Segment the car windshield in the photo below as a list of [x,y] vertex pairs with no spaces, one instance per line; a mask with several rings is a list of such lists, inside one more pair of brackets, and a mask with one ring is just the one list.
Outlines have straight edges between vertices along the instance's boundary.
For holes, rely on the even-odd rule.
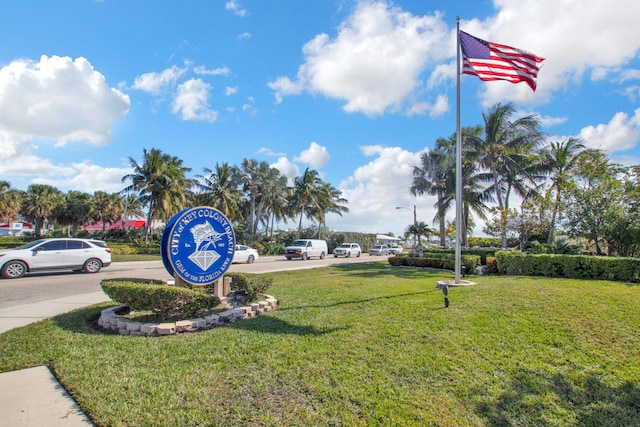
[[29,249],[33,247],[38,245],[44,241],[44,239],[40,239],[26,244],[18,248],[21,249]]
[[294,242],[293,242],[292,246],[306,246],[307,242],[303,240],[298,240]]
[[340,248],[349,248],[352,246],[348,244],[344,244],[340,246],[342,247]]

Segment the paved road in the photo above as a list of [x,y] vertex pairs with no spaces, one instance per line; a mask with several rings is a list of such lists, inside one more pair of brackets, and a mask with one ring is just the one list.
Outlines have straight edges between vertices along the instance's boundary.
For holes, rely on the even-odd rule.
[[[107,278],[129,277],[165,280],[172,279],[164,267],[161,261],[140,261],[138,262],[117,262],[95,274],[89,274],[69,272],[39,273],[31,274],[19,279],[6,279],[0,278],[0,310],[27,304],[33,304],[62,298],[79,297],[101,291],[100,282]],[[367,254],[357,258],[335,258],[331,256],[323,260],[313,259],[304,261],[298,260],[287,260],[282,256],[272,256],[262,257],[253,264],[233,264],[228,271],[235,272],[263,273],[268,272],[312,268],[345,263],[375,261],[385,259],[385,257],[371,257]]]

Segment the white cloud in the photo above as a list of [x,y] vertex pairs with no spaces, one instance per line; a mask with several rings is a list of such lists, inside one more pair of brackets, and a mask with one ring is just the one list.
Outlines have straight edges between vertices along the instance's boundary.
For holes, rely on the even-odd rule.
[[56,140],[59,146],[67,142],[84,140],[96,145],[105,145],[111,137],[113,121],[123,119],[129,111],[130,102],[129,97],[118,90],[108,86],[103,75],[93,69],[89,61],[81,57],[74,59],[56,56],[48,57],[43,55],[38,62],[23,60],[16,60],[0,69],[0,132],[11,135],[36,136]]
[[281,174],[287,177],[289,185],[291,185],[293,181],[296,177],[300,176],[300,169],[295,163],[291,163],[286,157],[283,156],[278,158],[276,162],[271,164],[270,166],[275,168],[280,171]]
[[67,169],[71,169],[66,178],[61,178],[57,176],[54,178],[35,178],[32,183],[51,185],[63,191],[67,189],[89,193],[93,193],[99,190],[111,193],[119,192],[126,186],[121,181],[123,176],[132,173],[131,168],[122,168],[104,167],[87,162],[72,163]]
[[314,141],[312,141],[308,149],[302,151],[299,156],[294,158],[294,162],[300,162],[308,164],[312,169],[318,170],[322,168],[327,164],[331,157],[326,148],[318,144]]
[[170,68],[166,69],[159,73],[157,72],[152,72],[143,74],[137,77],[134,82],[133,89],[140,90],[157,96],[167,87],[173,88],[177,81],[187,72],[188,68],[181,68],[174,65]]
[[206,67],[202,66],[198,66],[194,67],[194,73],[200,75],[218,75],[227,76],[231,75],[231,70],[227,67],[220,67],[213,69],[207,69]]
[[251,34],[247,32],[243,32],[245,33],[242,33],[237,36],[236,37],[237,40],[247,40],[251,38]]
[[200,79],[193,78],[179,85],[173,104],[172,112],[180,115],[183,120],[193,120],[198,121],[213,122],[217,120],[218,112],[210,109],[208,101],[211,86]]
[[609,154],[615,152],[624,151],[636,146],[640,139],[640,108],[635,110],[634,115],[630,117],[625,112],[619,112],[606,124],[599,124],[595,126],[587,126],[580,131],[579,136],[584,142],[587,147],[601,150]]
[[413,167],[420,165],[421,152],[414,153],[398,147],[385,147],[377,145],[359,147],[363,154],[375,158],[365,165],[358,167],[350,177],[339,185],[344,197],[348,200],[349,214],[341,218],[335,215],[327,216],[327,224],[339,223],[341,231],[356,231],[372,233],[383,233],[392,232],[399,236],[413,221],[413,214],[403,209],[395,209],[396,206],[408,207],[411,211],[416,205],[417,219],[431,225],[435,212],[433,205],[436,199],[426,195],[415,197],[408,192],[413,179]]
[[239,88],[237,86],[235,87],[231,87],[227,86],[225,89],[225,96],[229,96],[233,95],[237,93]]
[[229,0],[231,1],[227,1],[225,5],[226,9],[231,11],[238,16],[243,17],[247,15],[247,11],[240,3],[240,1],[236,0]]
[[418,77],[430,61],[446,58],[449,54],[446,49],[450,34],[440,15],[418,17],[383,2],[360,2],[352,15],[341,24],[337,35],[333,40],[326,34],[319,34],[302,48],[306,62],[299,68],[296,82],[283,76],[268,84],[275,92],[276,103],[281,102],[284,96],[300,94],[302,90],[345,101],[344,110],[348,112],[360,112],[370,115],[379,115],[387,110],[400,111],[411,106],[406,105],[406,97],[422,84]]

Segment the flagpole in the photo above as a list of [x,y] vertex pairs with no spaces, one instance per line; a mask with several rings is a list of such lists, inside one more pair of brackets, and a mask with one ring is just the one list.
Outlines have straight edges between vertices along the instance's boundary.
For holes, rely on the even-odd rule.
[[456,71],[457,77],[457,92],[456,113],[457,117],[456,130],[456,237],[455,260],[455,284],[460,284],[461,258],[461,242],[462,232],[461,228],[462,208],[462,142],[460,118],[460,95],[461,91],[460,76],[461,61],[460,46],[460,32],[459,23],[460,17],[457,15],[457,67]]

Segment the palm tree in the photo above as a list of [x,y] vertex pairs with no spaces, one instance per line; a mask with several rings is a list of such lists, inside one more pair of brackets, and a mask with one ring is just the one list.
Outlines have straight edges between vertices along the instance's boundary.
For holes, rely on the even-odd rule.
[[[527,175],[532,171],[527,171],[522,165],[531,164],[528,160],[544,136],[538,129],[539,125],[538,119],[531,115],[510,122],[511,116],[516,112],[512,104],[507,104],[497,104],[486,113],[483,113],[484,123],[484,139],[478,136],[470,138],[473,149],[477,154],[479,163],[485,172],[479,176],[480,180],[491,183],[485,192],[492,193],[500,211],[507,212],[509,207],[509,200],[512,189],[519,192],[521,188],[516,183],[522,180],[521,176],[526,176],[529,181],[535,181],[535,177]],[[506,248],[507,242],[506,233],[502,234],[502,247]]]
[[409,191],[415,196],[426,194],[435,195],[437,199],[435,206],[437,210],[434,221],[439,223],[440,246],[444,247],[446,243],[445,212],[443,209],[443,202],[447,185],[448,173],[452,167],[452,159],[446,151],[446,147],[455,147],[455,132],[449,139],[453,138],[453,142],[445,140],[444,138],[438,138],[435,149],[421,155],[421,166],[415,166],[413,172],[413,181]]
[[427,225],[424,221],[420,221],[407,227],[406,232],[407,233],[415,235],[417,240],[416,242],[419,252],[419,256],[421,257],[423,256],[422,243],[422,237],[428,237],[435,231],[430,228]]
[[562,142],[553,142],[547,147],[540,152],[541,162],[546,166],[551,179],[551,184],[548,190],[548,194],[555,193],[555,197],[552,207],[552,214],[550,227],[547,241],[548,245],[553,243],[555,226],[560,202],[561,193],[572,179],[573,173],[579,165],[579,162],[584,153],[588,151],[580,139],[574,138],[570,138]]
[[88,223],[91,219],[91,194],[75,191],[69,191],[64,197],[62,203],[55,207],[52,214],[56,218],[56,222],[61,225],[70,227],[70,235],[76,238],[79,227]]
[[36,237],[42,237],[44,231],[45,221],[54,219],[52,214],[55,207],[64,202],[64,196],[62,192],[56,188],[52,186],[44,184],[31,184],[27,189],[22,205],[21,212],[27,220],[34,223]]
[[202,193],[197,196],[198,203],[216,208],[232,221],[237,221],[241,219],[240,205],[241,199],[241,195],[238,189],[238,183],[234,176],[234,170],[226,161],[221,164],[216,163],[214,170],[204,168],[205,175],[199,175],[195,178],[202,180],[195,185]]
[[143,148],[143,161],[139,165],[133,158],[128,157],[134,172],[123,177],[122,182],[132,182],[122,191],[126,193],[131,192],[137,193],[139,201],[148,207],[147,220],[145,231],[145,242],[148,243],[151,232],[151,224],[154,219],[162,219],[167,220],[169,216],[176,213],[187,205],[193,184],[192,180],[186,178],[185,174],[191,170],[182,166],[182,160],[164,153],[158,149],[153,148],[149,151]]
[[0,221],[5,222],[9,222],[16,219],[21,207],[24,196],[24,192],[11,188],[11,184],[7,181],[0,181]]
[[102,222],[102,231],[105,231],[107,223],[111,224],[121,219],[126,220],[123,216],[125,203],[118,193],[107,193],[103,191],[95,191],[91,201],[91,213],[90,215],[92,220]]
[[269,224],[271,229],[271,235],[273,235],[274,221],[285,218],[285,209],[287,205],[287,178],[276,168],[271,167],[264,173],[263,181],[260,186],[259,202],[258,207],[258,217],[265,223],[265,229],[269,230]]
[[250,206],[249,219],[249,226],[251,235],[255,235],[257,231],[257,224],[256,205],[259,194],[260,185],[266,172],[270,169],[269,165],[265,162],[258,163],[258,161],[253,159],[243,159],[240,169],[238,170],[241,181],[243,185],[243,190],[248,194]]
[[321,184],[321,180],[318,175],[317,171],[306,168],[302,176],[300,177],[296,177],[294,181],[294,188],[293,197],[296,204],[296,208],[299,209],[299,222],[297,234],[297,238],[300,238],[302,227],[302,220],[308,209],[316,203],[316,199],[318,192],[318,188]]
[[323,181],[318,187],[314,205],[310,209],[311,215],[318,220],[318,232],[319,238],[322,238],[321,231],[326,224],[326,213],[334,213],[340,216],[344,213],[348,212],[349,210],[344,204],[348,202],[348,200],[342,197],[342,191]]

